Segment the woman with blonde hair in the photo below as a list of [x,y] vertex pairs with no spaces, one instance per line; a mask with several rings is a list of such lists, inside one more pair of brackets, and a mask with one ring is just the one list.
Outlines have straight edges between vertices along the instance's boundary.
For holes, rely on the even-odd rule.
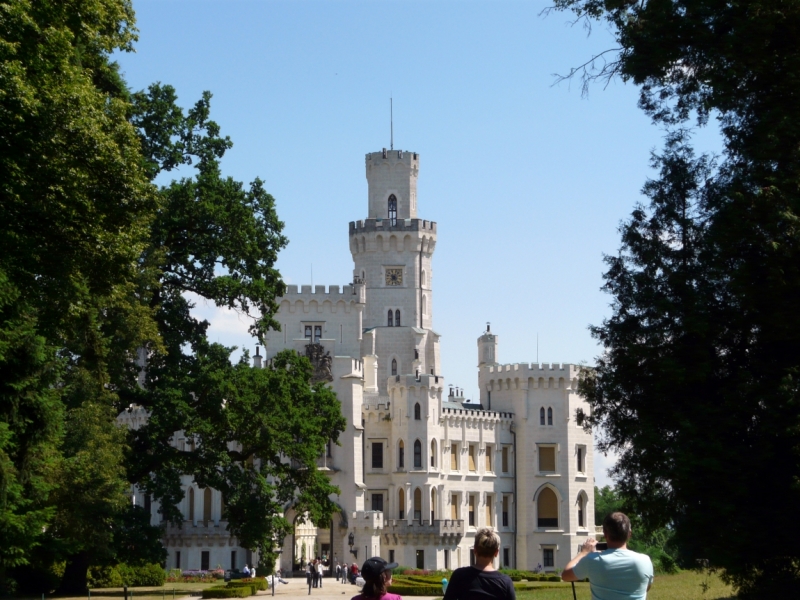
[[352,600],[402,600],[401,596],[397,594],[388,593],[388,588],[392,582],[392,570],[399,565],[396,563],[388,563],[383,559],[379,557],[374,557],[367,560],[362,567],[361,571],[361,575],[365,581],[365,583],[360,594],[352,598]]

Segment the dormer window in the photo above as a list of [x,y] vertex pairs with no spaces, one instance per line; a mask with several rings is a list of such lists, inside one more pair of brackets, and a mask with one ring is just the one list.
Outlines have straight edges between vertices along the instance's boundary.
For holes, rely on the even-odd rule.
[[397,222],[397,200],[394,194],[391,194],[388,200],[388,219],[391,226],[396,226]]

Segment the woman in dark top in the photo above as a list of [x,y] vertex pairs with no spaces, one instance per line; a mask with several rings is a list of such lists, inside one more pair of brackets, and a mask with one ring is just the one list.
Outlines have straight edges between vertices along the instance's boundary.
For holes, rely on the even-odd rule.
[[515,591],[512,580],[507,576],[496,571],[493,566],[493,559],[498,556],[500,547],[500,539],[498,534],[489,528],[482,528],[477,531],[474,545],[475,561],[475,566],[463,567],[455,570],[447,586],[444,600],[486,600],[490,599],[505,600],[515,600]]

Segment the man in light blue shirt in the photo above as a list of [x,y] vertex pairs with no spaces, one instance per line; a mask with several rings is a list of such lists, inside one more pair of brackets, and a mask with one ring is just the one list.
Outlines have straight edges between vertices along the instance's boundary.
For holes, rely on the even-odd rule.
[[631,526],[629,518],[621,512],[615,512],[604,518],[603,531],[608,544],[608,549],[599,552],[595,550],[596,539],[588,539],[581,547],[579,554],[568,563],[562,574],[562,580],[569,582],[589,579],[593,600],[644,600],[653,582],[653,567],[650,558],[646,555],[634,552],[627,548],[627,543],[631,536]]

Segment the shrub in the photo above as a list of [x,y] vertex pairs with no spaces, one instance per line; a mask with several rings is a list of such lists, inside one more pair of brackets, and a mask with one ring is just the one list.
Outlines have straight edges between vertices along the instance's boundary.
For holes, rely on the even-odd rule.
[[220,586],[215,586],[202,591],[202,598],[244,598],[256,594],[252,586],[236,586],[232,587]]
[[435,586],[431,585],[396,585],[394,584],[388,587],[388,592],[394,594],[398,594],[402,596],[442,596],[442,586],[440,585]]
[[251,587],[256,591],[264,591],[269,589],[268,584],[265,578],[242,578],[244,579],[233,580],[227,583],[227,587],[231,588],[236,587]]
[[132,587],[138,587],[163,586],[166,578],[166,574],[163,568],[157,564],[151,564],[134,566],[123,563],[117,566],[123,584]]
[[112,588],[121,587],[124,585],[122,577],[117,567],[113,566],[90,566],[87,575],[87,582],[90,588]]

